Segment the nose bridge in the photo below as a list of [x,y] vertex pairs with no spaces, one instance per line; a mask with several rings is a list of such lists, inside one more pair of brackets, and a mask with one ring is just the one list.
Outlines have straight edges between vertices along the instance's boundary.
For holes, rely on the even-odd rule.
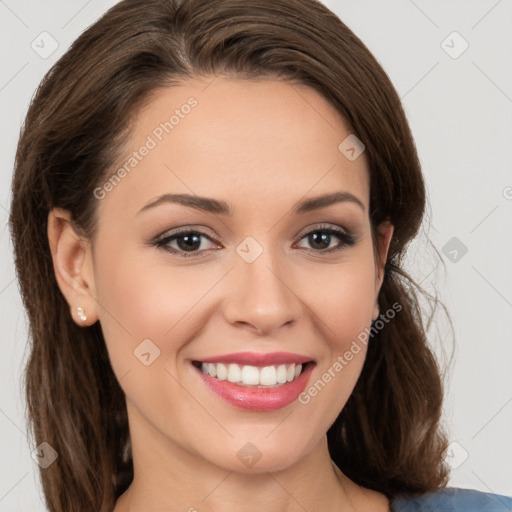
[[300,301],[293,289],[293,285],[290,281],[292,273],[286,271],[286,263],[280,257],[277,250],[267,246],[271,236],[266,236],[265,246],[251,237],[247,237],[236,249],[235,264],[231,277],[230,288],[227,292],[225,314],[230,323],[239,323],[250,324],[261,332],[269,332],[297,319],[300,309]]

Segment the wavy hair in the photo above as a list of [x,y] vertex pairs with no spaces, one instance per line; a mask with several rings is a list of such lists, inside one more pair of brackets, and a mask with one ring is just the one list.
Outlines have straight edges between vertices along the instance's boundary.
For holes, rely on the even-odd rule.
[[44,77],[29,107],[17,147],[13,179],[10,224],[21,296],[28,314],[30,352],[24,376],[28,421],[35,444],[47,441],[59,454],[58,462],[40,472],[46,503],[51,512],[87,510],[109,512],[134,477],[125,398],[112,370],[99,322],[85,329],[75,324],[55,278],[47,232],[48,213],[54,206],[70,210],[75,229],[93,241],[97,226],[95,188],[109,176],[128,136],[134,116],[155,90],[195,77],[220,75],[253,79],[277,79],[309,85],[329,101],[366,147],[370,178],[370,218],[375,245],[376,227],[387,218],[395,225],[378,300],[381,312],[398,302],[403,309],[371,339],[362,373],[348,402],[327,433],[330,455],[339,468],[356,483],[393,497],[432,490],[446,485],[449,469],[443,461],[448,442],[442,426],[443,374],[429,344],[417,292],[433,298],[406,273],[403,262],[408,244],[418,233],[425,213],[426,192],[416,148],[400,99],[388,76],[360,39],[333,13],[316,0],[122,0],[84,31]]

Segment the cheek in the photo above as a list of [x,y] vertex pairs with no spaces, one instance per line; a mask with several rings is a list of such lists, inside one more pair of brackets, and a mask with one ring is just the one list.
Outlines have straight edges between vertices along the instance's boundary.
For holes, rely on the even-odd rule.
[[304,406],[305,425],[311,425],[311,435],[328,430],[346,404],[360,376],[366,357],[367,350],[366,337],[372,319],[374,284],[371,265],[346,265],[344,269],[332,275],[332,279],[319,297],[319,301],[316,305],[317,329],[324,345],[319,348],[320,363],[314,377],[298,399],[299,403]]
[[324,326],[322,330],[325,339],[330,341],[332,350],[344,350],[347,345],[371,324],[375,300],[375,270],[371,248],[352,253],[343,263],[322,270],[323,275],[319,273],[315,279],[316,285],[316,310]]
[[100,307],[100,322],[114,371],[118,377],[135,368],[139,368],[141,362],[135,358],[142,350],[145,355],[149,350],[151,358],[156,354],[155,362],[151,364],[151,368],[167,368],[174,373],[177,361],[199,328],[204,316],[209,297],[208,293],[226,270],[219,268],[214,271],[211,266],[170,266],[160,261],[158,265],[150,258],[142,258],[139,253],[124,249],[112,250],[108,248],[103,254],[103,259],[98,258],[97,283],[97,297]]
[[336,285],[332,285],[330,293],[325,296],[324,316],[332,330],[334,335],[341,334],[340,339],[345,340],[356,335],[370,323],[374,304],[373,297],[374,290],[373,281],[365,277],[358,276],[356,273],[347,276]]
[[[171,418],[188,407],[193,407],[192,398],[177,384],[181,377],[180,370],[176,364],[182,350],[194,335],[194,309],[211,286],[207,275],[198,276],[196,286],[191,282],[192,272],[177,271],[143,264],[137,257],[127,252],[109,253],[98,273],[98,301],[102,306],[100,313],[100,321],[112,368],[129,402],[149,421],[174,431],[177,427],[170,424]],[[106,260],[115,261],[115,265],[108,265]]]

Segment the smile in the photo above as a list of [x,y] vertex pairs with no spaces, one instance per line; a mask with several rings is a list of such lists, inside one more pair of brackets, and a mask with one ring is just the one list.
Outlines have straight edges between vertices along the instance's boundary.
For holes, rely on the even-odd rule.
[[292,363],[288,364],[271,365],[263,367],[259,367],[250,365],[241,365],[234,363],[208,363],[197,361],[193,362],[204,374],[222,381],[227,381],[241,386],[256,387],[273,387],[280,386],[293,381],[298,378],[302,371],[304,365]]
[[214,362],[192,361],[192,366],[200,379],[213,394],[224,402],[239,409],[254,411],[268,412],[280,409],[295,402],[300,394],[304,390],[316,364],[313,360],[298,362],[291,362],[287,363],[280,360],[278,364],[268,364],[268,357],[265,366],[258,366],[236,362],[227,362],[226,358],[218,359]]

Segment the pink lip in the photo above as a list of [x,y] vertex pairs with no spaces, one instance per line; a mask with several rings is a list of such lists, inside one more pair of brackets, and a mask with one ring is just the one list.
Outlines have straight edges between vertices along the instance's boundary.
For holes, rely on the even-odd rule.
[[264,354],[253,352],[239,352],[237,353],[233,353],[201,359],[199,361],[207,363],[233,363],[243,365],[250,365],[260,367],[289,363],[302,364],[313,360],[311,357],[287,352],[276,352]]
[[247,387],[232,383],[226,380],[223,381],[205,374],[197,366],[192,365],[199,374],[204,383],[218,396],[228,403],[239,408],[254,411],[270,411],[279,409],[288,405],[295,401],[305,388],[315,364],[309,364],[304,368],[299,377],[291,382],[270,388]]

